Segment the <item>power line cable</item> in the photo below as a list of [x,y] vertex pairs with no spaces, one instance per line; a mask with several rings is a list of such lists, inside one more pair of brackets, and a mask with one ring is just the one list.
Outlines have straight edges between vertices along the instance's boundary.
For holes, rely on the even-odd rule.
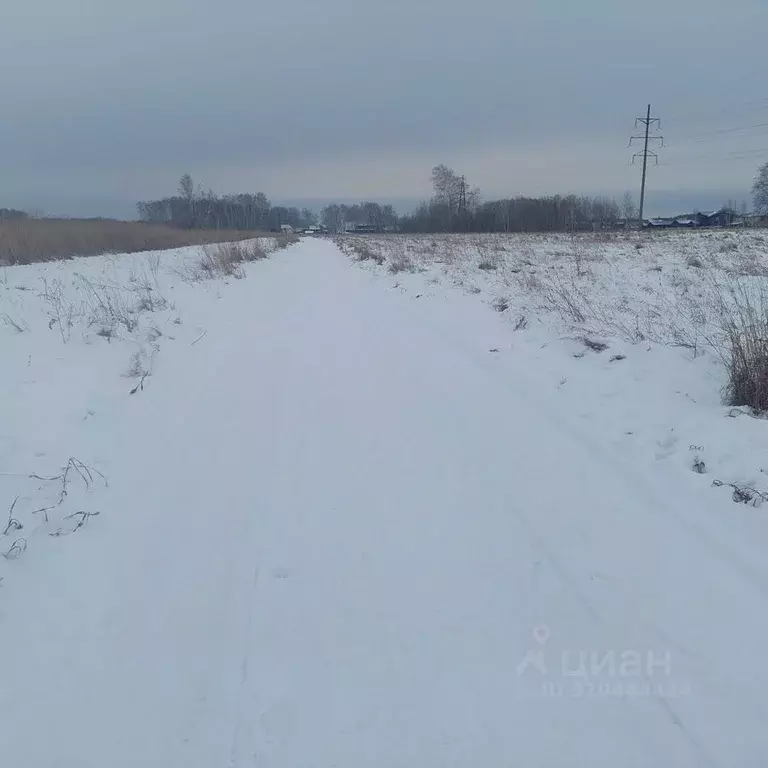
[[724,153],[716,152],[705,153],[697,155],[684,156],[680,157],[673,157],[660,164],[666,167],[692,161],[697,161],[712,158],[717,158],[723,160],[740,160],[758,156],[768,153],[768,147],[749,150],[732,151]]
[[714,130],[705,132],[674,137],[677,141],[692,140],[700,138],[706,138],[710,136],[722,135],[744,131],[753,129],[768,128],[768,122],[758,123],[745,126],[741,126]]

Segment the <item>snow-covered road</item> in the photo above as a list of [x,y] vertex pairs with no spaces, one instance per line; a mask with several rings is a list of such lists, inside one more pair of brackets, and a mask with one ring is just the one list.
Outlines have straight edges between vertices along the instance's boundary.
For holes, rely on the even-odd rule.
[[109,506],[98,520],[63,542],[48,540],[25,554],[25,590],[0,595],[0,763],[17,768],[471,768],[591,766],[598,768],[756,767],[768,765],[768,559],[764,548],[727,531],[728,521],[693,503],[685,490],[633,466],[575,418],[566,401],[538,385],[535,356],[522,353],[508,365],[487,351],[496,342],[498,317],[484,308],[452,319],[352,265],[330,242],[309,241],[257,266],[220,301],[202,342],[168,351],[163,373],[93,434],[109,471]]

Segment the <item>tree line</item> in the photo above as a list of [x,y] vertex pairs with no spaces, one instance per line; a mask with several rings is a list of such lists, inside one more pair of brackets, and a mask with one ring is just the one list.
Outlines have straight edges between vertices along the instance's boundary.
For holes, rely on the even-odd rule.
[[445,165],[433,167],[431,177],[433,196],[422,203],[411,213],[399,217],[392,207],[369,202],[348,206],[334,204],[326,206],[321,213],[321,220],[331,233],[343,232],[351,224],[369,225],[377,231],[397,231],[413,233],[442,232],[582,231],[614,227],[621,218],[633,219],[635,207],[631,197],[626,195],[621,205],[610,198],[578,196],[519,197],[483,202],[480,190],[469,185],[466,178]]
[[555,195],[537,198],[521,196],[480,203],[474,208],[455,210],[433,200],[421,204],[414,213],[401,217],[400,230],[404,232],[424,233],[430,232],[521,232],[572,231],[590,231],[615,227],[621,218],[619,205],[611,199],[570,195],[566,196]]
[[343,204],[331,204],[324,207],[321,213],[321,221],[328,231],[334,233],[344,232],[347,225],[365,225],[378,232],[395,231],[399,228],[399,218],[392,205],[381,205],[375,202],[365,201],[358,204],[349,205]]
[[263,192],[234,194],[220,196],[211,191],[203,191],[202,187],[196,185],[188,173],[181,178],[176,195],[156,200],[139,202],[136,207],[141,220],[150,223],[164,224],[186,229],[222,229],[279,231],[284,224],[297,229],[309,227],[317,220],[315,214],[309,209],[300,210],[295,207],[273,206]]
[[[340,233],[356,227],[367,231],[444,232],[580,231],[613,226],[622,214],[631,219],[632,198],[621,207],[613,200],[570,195],[536,198],[522,197],[482,202],[480,190],[469,185],[465,178],[443,164],[432,169],[433,195],[413,212],[400,216],[391,205],[368,201],[350,205],[332,203],[321,210],[320,220],[330,233]],[[181,178],[176,195],[156,200],[138,202],[137,207],[141,221],[169,225],[186,229],[224,229],[278,231],[285,225],[300,230],[316,224],[317,217],[311,210],[272,205],[263,192],[234,194],[220,196],[197,185],[188,173]]]
[[[466,178],[443,164],[432,168],[431,180],[433,195],[410,213],[399,216],[392,206],[366,201],[351,205],[333,203],[325,206],[320,213],[320,220],[330,233],[340,233],[355,227],[378,232],[397,231],[409,233],[446,232],[487,232],[588,231],[615,228],[622,221],[636,220],[637,209],[631,194],[627,193],[620,202],[610,198],[570,195],[554,195],[539,197],[520,196],[483,202],[480,190],[469,185]],[[166,224],[182,228],[199,228],[279,231],[283,225],[302,230],[315,224],[318,218],[312,210],[272,205],[264,193],[245,193],[219,196],[196,185],[190,175],[186,173],[179,182],[178,194],[158,200],[137,203],[140,218],[145,222]],[[768,163],[761,167],[753,187],[755,212],[768,214]],[[0,220],[27,215],[19,211],[0,209]]]
[[27,212],[15,209],[9,208],[0,208],[0,221],[26,219],[30,216]]

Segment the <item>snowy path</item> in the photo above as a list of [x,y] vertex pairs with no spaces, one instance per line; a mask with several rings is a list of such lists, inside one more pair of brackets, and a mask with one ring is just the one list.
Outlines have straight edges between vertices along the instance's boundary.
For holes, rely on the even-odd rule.
[[572,423],[550,394],[537,391],[536,371],[527,366],[516,377],[501,374],[481,341],[473,351],[456,331],[377,279],[349,265],[329,242],[306,242],[261,265],[226,295],[203,343],[184,350],[94,438],[110,467],[110,509],[75,537],[30,548],[24,563],[28,583],[24,601],[10,591],[0,606],[3,671],[0,690],[0,753],[20,768],[294,768],[495,767],[762,766],[768,763],[768,661],[768,560],[763,549],[717,534],[717,527],[677,491],[638,474]]

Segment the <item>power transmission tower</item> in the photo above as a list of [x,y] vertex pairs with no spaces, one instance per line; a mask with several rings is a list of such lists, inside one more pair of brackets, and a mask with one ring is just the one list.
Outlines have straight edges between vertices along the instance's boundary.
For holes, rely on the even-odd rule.
[[644,135],[634,136],[630,137],[629,148],[634,140],[644,139],[644,147],[642,151],[635,153],[632,157],[632,163],[634,164],[637,157],[643,157],[641,189],[639,211],[640,228],[642,227],[646,184],[647,162],[649,156],[654,158],[656,166],[658,163],[658,155],[648,148],[649,141],[655,140],[659,140],[663,148],[663,137],[658,135],[652,136],[650,134],[651,126],[655,125],[660,130],[660,118],[651,118],[651,105],[649,104],[647,108],[647,112],[645,117],[640,117],[635,119],[635,128],[639,125],[645,125]]
[[466,187],[465,175],[461,175],[459,182],[459,188],[458,211],[460,226],[463,230],[467,228],[467,210]]

